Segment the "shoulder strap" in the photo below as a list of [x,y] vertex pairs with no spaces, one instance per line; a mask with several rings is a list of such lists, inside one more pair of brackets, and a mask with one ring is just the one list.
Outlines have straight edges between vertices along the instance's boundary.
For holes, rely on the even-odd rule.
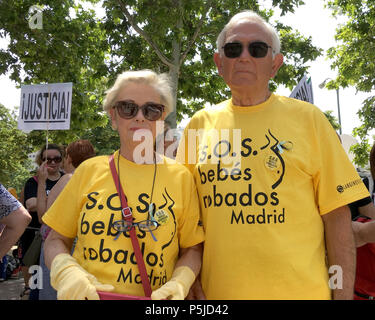
[[[152,291],[147,273],[146,268],[140,248],[138,240],[136,234],[134,226],[129,231],[133,248],[135,255],[137,264],[140,274],[145,296],[150,297],[152,292]],[[120,198],[123,219],[132,222],[132,214],[131,210],[128,206],[127,200],[122,188],[119,177],[117,173],[114,161],[114,155],[112,154],[109,158],[109,163],[113,179]]]

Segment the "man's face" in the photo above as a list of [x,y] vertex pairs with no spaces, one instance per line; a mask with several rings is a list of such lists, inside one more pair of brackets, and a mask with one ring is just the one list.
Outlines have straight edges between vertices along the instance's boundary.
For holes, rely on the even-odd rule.
[[[273,60],[272,48],[269,48],[265,57],[261,58],[256,58],[251,56],[248,50],[249,43],[258,42],[263,42],[272,47],[271,35],[265,26],[252,22],[242,20],[227,31],[225,44],[234,42],[241,43],[243,47],[241,55],[236,58],[227,58],[223,51],[222,54],[216,53],[214,57],[215,62],[218,68],[219,74],[231,89],[240,88],[254,88],[263,89],[268,88],[268,82],[276,73],[282,63],[282,55],[278,55]],[[281,64],[280,57],[281,56]]]

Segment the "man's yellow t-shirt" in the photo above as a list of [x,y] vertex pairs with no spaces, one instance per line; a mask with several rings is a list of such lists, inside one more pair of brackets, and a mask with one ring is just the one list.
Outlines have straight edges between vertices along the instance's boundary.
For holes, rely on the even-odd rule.
[[[126,294],[144,296],[143,289],[129,233],[116,231],[112,226],[114,221],[122,221],[120,201],[109,167],[108,156],[99,156],[83,162],[76,170],[71,179],[43,218],[43,222],[67,238],[78,238],[73,255],[81,266],[103,283],[115,285],[115,292]],[[135,223],[150,219],[149,206],[151,200],[155,204],[154,217],[161,225],[151,233],[136,229],[137,235],[152,289],[157,289],[170,279],[179,253],[179,248],[187,248],[204,241],[203,229],[200,225],[199,206],[196,188],[192,175],[185,167],[168,158],[159,164],[138,165],[120,156],[120,179],[129,206],[132,210]],[[114,157],[117,168],[118,151]],[[155,180],[153,189],[154,174]]]
[[197,185],[206,236],[201,276],[202,286],[208,299],[330,299],[329,276],[325,260],[324,227],[321,216],[341,206],[367,196],[368,192],[343,149],[336,134],[322,112],[312,104],[272,94],[268,100],[259,105],[247,107],[235,106],[228,100],[217,106],[216,110],[202,110],[195,114],[186,128],[176,158],[185,164],[193,174]]

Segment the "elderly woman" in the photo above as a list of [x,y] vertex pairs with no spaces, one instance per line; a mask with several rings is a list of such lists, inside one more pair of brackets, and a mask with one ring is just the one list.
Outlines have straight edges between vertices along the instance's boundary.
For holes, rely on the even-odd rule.
[[[45,260],[51,271],[51,283],[58,292],[58,299],[99,299],[99,292],[108,291],[130,297],[150,297],[152,292],[152,299],[184,299],[200,270],[201,262],[201,243],[204,239],[203,230],[199,221],[199,206],[195,184],[189,171],[175,161],[154,152],[154,143],[158,126],[172,110],[172,93],[167,77],[148,70],[125,72],[119,75],[113,87],[108,91],[103,108],[110,116],[113,128],[118,131],[120,139],[120,149],[111,156],[101,156],[90,159],[81,164],[42,220],[53,229],[45,243]],[[78,240],[72,257],[69,253],[75,236]]]

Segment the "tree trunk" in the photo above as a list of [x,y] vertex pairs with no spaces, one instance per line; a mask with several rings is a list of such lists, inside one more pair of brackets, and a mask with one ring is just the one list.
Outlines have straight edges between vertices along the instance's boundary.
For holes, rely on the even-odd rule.
[[[171,80],[172,88],[174,103],[174,111],[167,117],[166,121],[171,128],[176,128],[177,124],[176,116],[176,112],[178,87],[179,73],[180,69],[181,49],[181,43],[175,39],[179,37],[174,37],[172,44],[172,65],[169,69],[169,75]],[[177,23],[176,28],[178,34],[183,27],[182,15],[181,14]],[[181,10],[181,4],[178,0],[178,5]]]

